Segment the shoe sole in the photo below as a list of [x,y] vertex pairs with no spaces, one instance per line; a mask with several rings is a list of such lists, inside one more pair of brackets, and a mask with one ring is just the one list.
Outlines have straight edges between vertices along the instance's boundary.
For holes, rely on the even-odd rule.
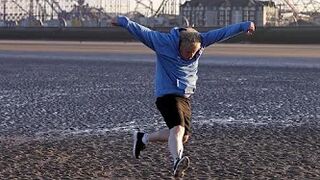
[[186,156],[184,156],[180,161],[177,166],[177,168],[174,172],[174,177],[182,177],[184,176],[184,172],[188,169],[190,163],[190,159]]

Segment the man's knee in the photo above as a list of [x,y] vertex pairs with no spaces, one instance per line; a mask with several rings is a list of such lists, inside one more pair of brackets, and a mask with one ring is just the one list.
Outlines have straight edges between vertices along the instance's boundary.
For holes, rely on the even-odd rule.
[[171,129],[170,128],[170,132],[172,132],[176,134],[180,134],[180,136],[184,134],[185,132],[185,127],[184,127],[180,125],[176,126]]

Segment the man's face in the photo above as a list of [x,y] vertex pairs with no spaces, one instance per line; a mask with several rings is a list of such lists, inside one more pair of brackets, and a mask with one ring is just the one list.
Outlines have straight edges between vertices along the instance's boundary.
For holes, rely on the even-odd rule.
[[201,47],[200,43],[195,43],[193,44],[188,47],[180,47],[180,53],[183,58],[187,60],[191,60],[194,56],[200,49],[201,48],[200,45]]

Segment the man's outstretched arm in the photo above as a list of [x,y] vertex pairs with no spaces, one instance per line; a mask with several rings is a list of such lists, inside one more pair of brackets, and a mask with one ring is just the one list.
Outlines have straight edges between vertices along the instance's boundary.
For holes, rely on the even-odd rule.
[[111,22],[113,25],[122,27],[128,30],[130,34],[132,34],[135,38],[143,43],[150,48],[154,50],[156,50],[156,47],[159,46],[163,45],[167,42],[169,42],[165,39],[168,38],[165,33],[161,33],[157,31],[152,30],[133,21],[124,16],[117,16],[116,18],[112,19],[112,22]]
[[216,42],[219,42],[228,39],[237,35],[241,33],[245,32],[249,35],[251,35],[255,30],[255,26],[253,22],[247,21],[249,22],[244,22],[227,26],[226,27],[215,30],[212,30],[205,33],[201,33],[202,39],[202,44],[205,48],[206,47]]

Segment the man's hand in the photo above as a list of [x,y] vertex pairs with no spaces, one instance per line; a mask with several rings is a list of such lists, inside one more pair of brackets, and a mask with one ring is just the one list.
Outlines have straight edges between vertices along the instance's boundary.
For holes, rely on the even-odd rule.
[[255,30],[255,24],[252,22],[251,22],[247,31],[247,35],[252,35]]
[[119,26],[117,19],[118,21],[118,17],[116,16],[117,17],[113,17],[111,20],[111,24],[114,26]]

